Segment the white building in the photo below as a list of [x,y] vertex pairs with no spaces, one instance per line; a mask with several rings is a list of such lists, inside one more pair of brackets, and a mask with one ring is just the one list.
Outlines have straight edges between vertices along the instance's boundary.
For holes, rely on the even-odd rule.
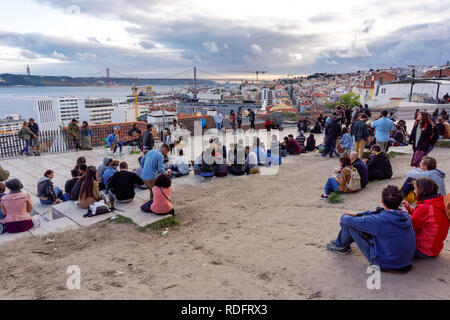
[[274,96],[274,90],[270,90],[267,88],[263,88],[261,91],[261,98],[262,110],[266,110],[266,108],[273,105]]
[[[67,96],[59,99],[59,109],[61,120],[64,126],[67,126],[72,119],[74,118],[79,119],[80,117],[79,111],[80,107],[84,107],[84,103],[83,99],[71,96]],[[83,121],[86,120],[90,120],[88,119],[83,119]]]
[[46,97],[27,97],[5,96],[0,98],[0,118],[10,114],[13,112],[18,115],[23,119],[33,118],[39,125],[41,131],[55,130],[59,128],[61,123],[59,111],[59,104],[58,99]]
[[[439,92],[438,96],[441,100],[445,94],[450,92],[450,80],[435,80],[421,83],[415,83],[413,86],[413,91],[412,100],[420,102],[424,101],[426,102],[430,102],[436,98],[438,87],[439,84]],[[375,106],[382,106],[391,104],[391,99],[409,99],[411,91],[411,81],[406,82],[398,82],[381,84],[375,99],[376,103]]]
[[23,123],[27,120],[23,119],[19,119],[21,118],[17,115],[8,115],[4,117],[6,118],[0,120],[0,134],[14,133],[19,131],[22,127]]

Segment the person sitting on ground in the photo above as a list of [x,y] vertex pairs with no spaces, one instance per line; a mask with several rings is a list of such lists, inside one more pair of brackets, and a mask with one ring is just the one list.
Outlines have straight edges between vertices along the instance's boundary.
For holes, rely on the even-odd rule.
[[366,188],[364,187],[368,184],[369,178],[369,173],[368,168],[365,162],[358,158],[358,152],[354,151],[350,153],[350,157],[353,167],[357,169],[361,179],[361,189]]
[[[144,211],[156,214],[157,215],[166,215],[168,214],[175,215],[172,203],[170,198],[172,190],[171,185],[171,181],[170,177],[164,174],[162,174],[157,177],[155,181],[155,185],[152,191],[154,196],[153,200],[150,200],[147,204],[148,208]],[[145,203],[141,208],[143,210]]]
[[79,170],[80,165],[86,165],[86,158],[83,156],[82,156],[78,158],[77,161],[76,165],[74,169]]
[[395,129],[392,135],[392,137],[390,141],[391,145],[396,146],[404,146],[409,144],[405,143],[405,138],[404,133],[402,129],[401,125],[397,124],[396,126],[395,124]]
[[107,146],[114,152],[112,153],[116,153],[118,147],[119,149],[119,153],[122,154],[123,143],[120,140],[119,132],[118,128],[115,127],[113,130],[113,134],[112,132],[107,138],[107,142],[106,140]]
[[439,129],[439,139],[450,139],[450,125],[448,122],[447,123],[443,117],[439,116],[437,119],[437,125]]
[[311,133],[321,134],[322,132],[321,123],[318,121],[317,121],[314,126],[313,131],[312,129]]
[[413,203],[416,201],[414,193],[413,194],[414,189],[413,184],[414,180],[421,178],[429,178],[433,180],[438,186],[438,193],[444,196],[446,195],[445,178],[446,177],[445,173],[438,169],[437,168],[437,163],[435,159],[427,156],[422,158],[418,168],[416,168],[406,174],[407,178],[402,187],[401,190],[404,197],[409,203]]
[[97,168],[98,176],[101,177],[102,177],[105,170],[110,166],[113,161],[113,159],[111,158],[104,158],[103,160],[103,164],[102,164]]
[[349,131],[347,127],[344,127],[342,130],[342,137],[339,144],[339,148],[340,154],[345,155],[349,155],[351,150],[353,146],[353,141],[350,135]]
[[0,220],[0,233],[6,232],[11,233],[16,233],[28,231],[33,227],[33,223],[30,214],[33,210],[33,205],[29,194],[22,192],[23,184],[17,179],[8,180],[5,185],[10,191],[10,193],[3,196],[1,200],[0,209],[1,207]]
[[99,185],[97,175],[97,170],[95,166],[89,166],[86,172],[84,181],[82,182],[79,194],[78,202],[78,206],[82,209],[88,209],[90,205],[101,200],[102,196],[99,190]]
[[44,177],[40,178],[37,184],[37,195],[40,200],[41,204],[48,204],[59,203],[63,201],[67,201],[68,197],[64,194],[62,190],[56,186],[53,186],[52,180],[54,177],[54,171],[48,170],[44,173]]
[[133,171],[140,177],[141,177],[143,168],[142,169],[141,163],[141,159],[142,161],[143,156],[140,156],[138,159],[138,167]]
[[5,181],[8,179],[10,174],[9,171],[5,170],[4,168],[0,166],[0,182]]
[[291,155],[297,155],[301,154],[301,147],[299,143],[294,139],[293,135],[288,135],[288,141],[286,146],[287,152]]
[[[327,199],[330,194],[334,192],[345,193],[352,193],[357,191],[361,189],[360,183],[360,178],[357,170],[353,167],[349,156],[345,156],[340,158],[341,170],[335,169],[335,176],[328,179],[324,189],[324,193],[321,197],[321,199]],[[358,177],[359,181],[352,181],[352,179],[356,179]],[[352,184],[359,183],[359,187]],[[356,175],[352,174],[356,171]]]
[[237,176],[241,176],[245,174],[246,173],[245,156],[245,150],[244,150],[236,145],[233,150],[233,161],[231,164],[230,173],[233,175]]
[[305,150],[305,145],[306,137],[304,135],[303,131],[300,131],[299,135],[296,137],[296,141],[298,142],[302,149],[302,152],[304,148]]
[[316,148],[316,141],[314,136],[315,135],[311,133],[307,139],[306,147],[306,151],[311,152],[315,150]]
[[258,163],[259,164],[263,164],[266,162],[267,154],[266,155],[264,144],[259,140],[261,139],[254,137],[257,139],[254,139],[252,150],[257,155]]
[[81,176],[80,172],[76,169],[72,169],[71,172],[72,179],[70,179],[66,181],[64,190],[66,195],[70,198],[70,194],[77,181],[78,181]]
[[425,258],[438,256],[444,247],[444,243],[447,237],[450,223],[446,213],[446,209],[443,195],[438,193],[438,186],[435,181],[429,178],[420,178],[414,181],[414,192],[417,197],[417,205],[413,210],[407,201],[403,201],[404,206],[411,216],[412,223],[416,237],[416,245],[415,258]]
[[183,149],[179,149],[178,151],[178,155],[174,160],[174,164],[169,167],[173,172],[174,177],[185,175],[189,175],[191,168],[189,162],[189,161],[185,155],[184,157],[184,153]]
[[203,159],[204,152],[202,152],[200,156],[197,157],[194,161],[193,168],[194,166],[194,174],[196,175],[200,175],[201,166],[203,161],[202,159]]
[[116,201],[120,203],[125,203],[130,202],[134,199],[135,193],[134,189],[136,185],[142,185],[145,183],[143,181],[136,173],[128,171],[128,164],[125,162],[121,162],[119,166],[120,171],[115,172],[109,180],[107,192],[112,209]]
[[249,174],[251,169],[256,168],[258,165],[257,154],[253,151],[251,150],[249,146],[246,146],[245,149],[246,160],[245,161],[246,173]]
[[113,161],[109,167],[105,170],[101,178],[101,182],[104,184],[106,189],[108,189],[108,184],[111,177],[118,171],[119,161],[117,160],[113,160]]
[[344,213],[340,221],[341,229],[336,240],[333,240],[326,245],[328,250],[338,252],[342,254],[349,254],[351,251],[351,245],[354,241],[371,265],[375,265],[384,271],[398,271],[405,272],[410,270],[416,246],[416,242],[413,227],[408,213],[399,209],[403,199],[400,190],[395,186],[389,185],[382,191],[381,200],[383,207],[375,210],[358,213]]
[[375,144],[370,147],[371,153],[366,163],[368,167],[369,171],[369,181],[389,179],[391,178],[393,174],[392,167],[390,161],[388,157],[385,153],[381,152],[381,147],[377,144]]

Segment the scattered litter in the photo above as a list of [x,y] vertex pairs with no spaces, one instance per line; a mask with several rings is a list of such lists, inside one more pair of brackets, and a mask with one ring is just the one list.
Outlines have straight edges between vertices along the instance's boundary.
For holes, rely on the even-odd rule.
[[175,285],[171,285],[167,287],[164,287],[163,290],[166,290],[177,286],[177,284],[173,284]]
[[57,248],[54,248],[53,251],[57,251]]
[[167,226],[163,232],[162,231],[160,235],[163,236],[167,235],[169,230],[168,230]]
[[125,272],[119,271],[115,271],[114,276],[120,276],[125,274]]
[[46,239],[46,243],[54,243],[55,241],[55,239]]
[[240,204],[233,202],[232,205],[234,207],[238,206]]
[[36,250],[32,250],[32,253],[37,253],[46,255],[50,255],[50,253],[42,251]]

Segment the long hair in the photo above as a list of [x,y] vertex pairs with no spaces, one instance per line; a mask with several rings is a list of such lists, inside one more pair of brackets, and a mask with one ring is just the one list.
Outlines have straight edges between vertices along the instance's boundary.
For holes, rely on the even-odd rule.
[[428,123],[428,125],[432,125],[430,118],[427,112],[420,112],[421,116],[422,114],[422,118],[419,122],[420,128],[423,129]]
[[85,174],[85,179],[81,186],[80,193],[80,197],[83,198],[93,197],[93,191],[94,183],[97,179],[97,170],[95,166],[89,166]]
[[423,201],[425,197],[437,195],[438,191],[438,186],[435,181],[429,178],[420,178],[414,181],[414,185],[416,190],[416,197],[418,201]]

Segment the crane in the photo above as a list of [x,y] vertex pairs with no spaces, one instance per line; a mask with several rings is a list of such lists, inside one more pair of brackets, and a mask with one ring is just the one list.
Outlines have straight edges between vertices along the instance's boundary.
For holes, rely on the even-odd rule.
[[[134,97],[135,112],[136,122],[139,116],[138,97],[138,92],[139,88],[137,86],[138,78],[136,78],[134,84],[132,88]],[[146,89],[146,93],[151,93],[152,91],[152,86],[146,86],[145,89]]]
[[247,73],[255,74],[256,78],[255,84],[256,84],[257,91],[256,92],[256,100],[259,100],[259,75],[267,73],[267,71],[258,70],[252,71],[253,70],[249,70],[245,71],[231,71],[234,72]]

